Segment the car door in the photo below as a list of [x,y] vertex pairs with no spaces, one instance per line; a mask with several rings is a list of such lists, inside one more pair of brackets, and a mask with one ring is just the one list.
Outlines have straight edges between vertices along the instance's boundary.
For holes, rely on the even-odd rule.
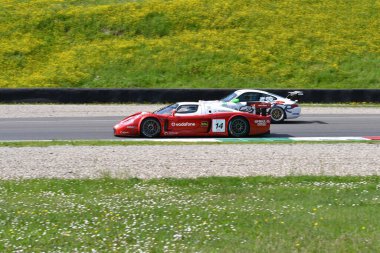
[[239,101],[240,102],[236,104],[239,106],[239,111],[242,106],[251,106],[253,111],[252,112],[256,111],[254,110],[256,109],[252,106],[254,103],[261,102],[269,102],[274,103],[272,102],[276,100],[276,98],[272,96],[265,93],[257,92],[245,92],[238,97]]
[[195,104],[183,104],[178,107],[174,115],[171,115],[168,119],[168,126],[167,128],[169,132],[176,133],[180,135],[193,135],[199,133],[207,133],[208,129],[210,123],[205,116],[201,114],[199,105]]

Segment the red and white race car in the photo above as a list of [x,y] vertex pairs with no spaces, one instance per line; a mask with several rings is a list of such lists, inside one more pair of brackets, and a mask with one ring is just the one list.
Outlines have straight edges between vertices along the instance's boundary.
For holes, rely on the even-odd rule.
[[262,101],[271,103],[271,108],[269,112],[271,116],[271,123],[280,123],[287,119],[294,119],[299,117],[301,113],[301,108],[298,103],[298,97],[303,95],[303,91],[297,91],[289,92],[289,94],[286,98],[275,94],[260,90],[255,90],[245,89],[243,90],[238,90],[219,100],[213,101],[208,101],[208,103],[219,104],[226,107],[231,108],[238,110],[243,106],[247,106],[251,103]]
[[264,103],[260,102],[241,108],[240,111],[222,106],[208,103],[204,101],[197,102],[181,102],[169,105],[152,113],[148,112],[139,112],[125,118],[121,122],[114,126],[114,136],[126,136],[135,137],[140,136],[150,138],[158,137],[181,136],[211,136],[228,137],[226,136],[239,137],[257,135],[269,133],[270,127],[270,116],[266,114],[267,109],[271,107],[270,103]]

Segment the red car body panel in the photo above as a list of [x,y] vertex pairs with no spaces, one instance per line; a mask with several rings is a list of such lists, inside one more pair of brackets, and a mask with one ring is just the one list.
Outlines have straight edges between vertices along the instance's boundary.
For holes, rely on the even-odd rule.
[[160,137],[179,136],[189,137],[194,136],[204,137],[208,136],[221,137],[225,137],[229,136],[228,129],[228,125],[230,120],[235,117],[244,117],[249,122],[250,130],[248,135],[258,135],[268,133],[270,128],[270,116],[257,115],[252,113],[235,111],[237,112],[222,112],[199,115],[180,115],[175,114],[169,115],[164,115],[145,112],[140,112],[132,115],[124,119],[118,124],[114,126],[114,135],[119,136],[136,137],[140,136],[140,127],[143,120],[149,118],[155,118],[160,122],[161,128]]

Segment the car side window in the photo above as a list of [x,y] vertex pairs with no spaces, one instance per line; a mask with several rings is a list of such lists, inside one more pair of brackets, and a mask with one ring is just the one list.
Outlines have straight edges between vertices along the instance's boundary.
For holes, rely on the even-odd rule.
[[189,113],[193,113],[197,112],[198,108],[198,105],[182,105],[177,108],[177,113],[182,113],[184,114]]
[[271,101],[267,98],[272,98],[272,102],[273,101],[277,100],[277,98],[273,96],[265,94],[260,94],[259,102],[260,101],[262,102],[267,101]]
[[244,93],[238,97],[239,101],[242,102],[259,101],[262,94],[261,93],[251,92],[247,92],[245,93]]

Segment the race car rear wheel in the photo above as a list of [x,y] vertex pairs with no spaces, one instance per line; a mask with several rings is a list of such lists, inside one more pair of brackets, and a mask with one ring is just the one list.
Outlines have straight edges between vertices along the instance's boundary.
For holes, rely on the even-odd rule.
[[271,122],[274,123],[280,123],[284,121],[285,119],[285,113],[283,109],[279,107],[273,107],[270,112],[271,116]]
[[159,136],[159,135],[161,131],[161,126],[158,120],[153,118],[148,118],[142,121],[140,129],[142,137],[153,138]]
[[231,119],[228,125],[228,131],[230,136],[235,137],[240,137],[247,136],[249,132],[249,124],[247,120],[245,118],[241,117],[236,117],[232,119]]

